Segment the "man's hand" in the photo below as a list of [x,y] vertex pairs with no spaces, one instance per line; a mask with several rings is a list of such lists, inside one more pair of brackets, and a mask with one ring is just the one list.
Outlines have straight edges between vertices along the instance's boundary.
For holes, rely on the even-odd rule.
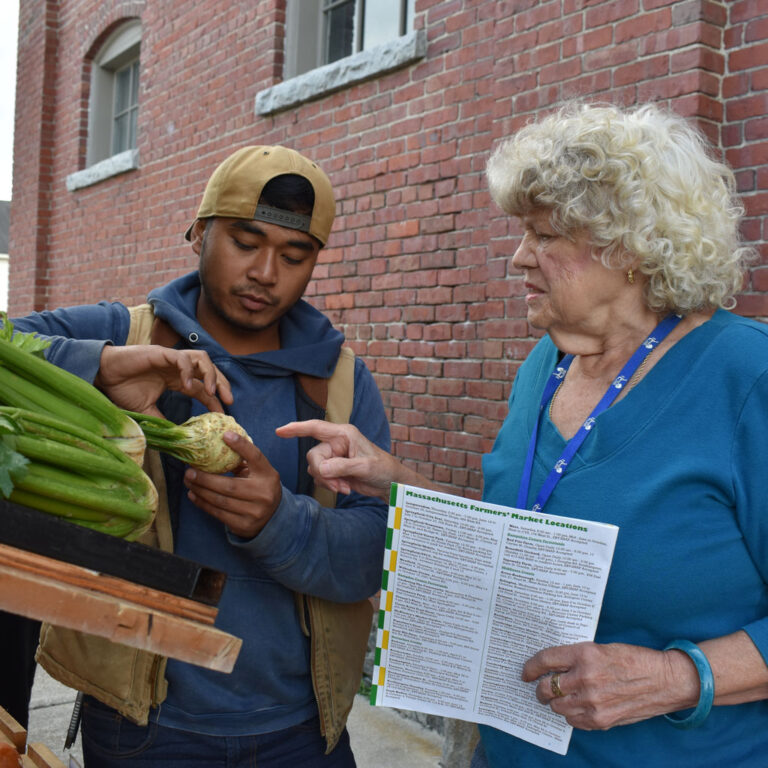
[[272,517],[282,498],[282,489],[279,475],[256,446],[242,437],[228,431],[223,434],[224,442],[240,455],[243,461],[232,477],[224,475],[216,475],[189,468],[184,475],[184,483],[188,490],[190,500],[198,507],[225,524],[232,533],[247,539],[255,537]]
[[156,345],[113,346],[105,345],[102,352],[99,371],[93,383],[113,402],[120,407],[131,411],[162,416],[156,405],[158,398],[167,390],[179,391],[198,400],[211,411],[223,411],[221,403],[231,404],[233,400],[231,389],[226,378],[211,361],[206,352],[194,350],[177,350]]

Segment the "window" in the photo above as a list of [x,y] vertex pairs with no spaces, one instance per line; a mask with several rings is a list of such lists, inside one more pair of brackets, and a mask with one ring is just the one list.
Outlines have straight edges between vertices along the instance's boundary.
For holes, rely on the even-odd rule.
[[105,159],[136,147],[136,129],[138,110],[139,76],[139,60],[141,36],[141,24],[137,19],[123,24],[106,40],[93,60],[91,71],[91,86],[89,108],[89,127],[86,165],[90,166]]
[[414,0],[287,0],[285,43],[285,63],[282,81],[256,94],[255,109],[256,115],[268,115],[325,95],[334,91],[412,64],[427,55],[426,35],[423,29],[414,30],[413,7]]
[[67,188],[71,191],[138,167],[137,127],[140,66],[141,22],[135,18],[121,24],[103,43],[91,61],[90,93],[88,107],[88,132],[85,169],[67,176]]
[[286,27],[286,68],[284,74],[286,78],[301,74],[317,67],[334,62],[358,52],[365,51],[404,35],[413,28],[413,0],[288,0]]
[[136,128],[138,108],[138,93],[139,61],[137,59],[114,72],[114,100],[112,134],[112,150],[110,154],[114,155],[136,147]]

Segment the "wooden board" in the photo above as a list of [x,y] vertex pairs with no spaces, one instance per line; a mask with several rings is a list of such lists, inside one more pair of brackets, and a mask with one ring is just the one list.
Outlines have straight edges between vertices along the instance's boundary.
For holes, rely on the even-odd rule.
[[21,765],[25,768],[65,768],[64,763],[44,744],[37,742],[26,744],[27,732],[6,710],[0,707],[0,740],[5,740],[12,744],[20,754]]
[[64,763],[58,759],[51,749],[44,744],[37,742],[32,742],[28,747],[27,756],[31,764],[37,768],[65,768]]
[[18,570],[53,578],[60,583],[83,587],[151,608],[155,608],[168,613],[212,625],[218,612],[217,608],[111,576],[64,562],[0,544],[0,563]]
[[42,512],[9,502],[0,498],[0,543],[105,573],[159,590],[191,599],[210,605],[217,605],[226,580],[226,574],[206,567],[194,561],[135,542],[130,542],[92,530]]
[[[242,644],[241,640],[206,623],[174,614],[156,605],[148,605],[146,600],[137,603],[134,583],[124,582],[125,591],[121,595],[111,594],[103,589],[104,576],[98,573],[90,573],[75,566],[59,563],[56,572],[45,573],[49,559],[30,553],[16,552],[17,564],[8,564],[8,557],[0,559],[0,609],[60,626],[78,630],[217,671],[231,672]],[[67,583],[61,575],[68,569],[78,569],[76,583]]]

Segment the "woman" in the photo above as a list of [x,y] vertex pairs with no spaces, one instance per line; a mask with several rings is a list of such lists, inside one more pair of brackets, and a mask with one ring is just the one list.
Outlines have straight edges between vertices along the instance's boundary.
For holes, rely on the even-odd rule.
[[[737,242],[741,209],[734,196],[732,172],[711,158],[700,135],[684,121],[651,105],[622,111],[616,107],[574,105],[525,128],[495,151],[487,165],[491,194],[503,211],[521,219],[525,234],[512,262],[523,274],[528,321],[546,333],[517,373],[509,403],[509,413],[483,466],[485,501],[617,524],[620,530],[595,642],[543,649],[526,662],[521,676],[535,686],[538,700],[575,726],[566,759],[482,725],[473,768],[520,766],[765,766],[768,759],[768,495],[764,456],[768,422],[768,327],[726,312],[742,284],[746,250]],[[311,432],[324,442],[313,451],[313,471],[318,480],[343,491],[364,488],[386,496],[389,480],[433,487],[430,482],[373,448],[352,431],[315,424],[281,428],[285,436]]]

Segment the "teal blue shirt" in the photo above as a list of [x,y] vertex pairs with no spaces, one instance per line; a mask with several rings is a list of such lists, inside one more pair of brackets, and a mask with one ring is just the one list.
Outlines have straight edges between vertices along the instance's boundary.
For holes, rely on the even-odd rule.
[[[544,512],[616,524],[620,531],[596,636],[598,643],[622,642],[660,649],[677,637],[696,642],[745,629],[768,664],[768,327],[721,310],[674,345],[626,396],[598,417],[593,429],[548,501]],[[688,731],[676,729],[661,717],[605,731],[574,730],[566,758],[490,728],[480,728],[491,768],[562,766],[590,768],[631,765],[710,768],[768,766],[768,701],[714,708],[702,727]],[[559,356],[549,337],[543,338],[519,370],[509,402],[509,412],[490,454],[483,459],[485,501],[514,506],[529,440],[545,383]],[[528,507],[566,444],[544,411],[540,425]]]

